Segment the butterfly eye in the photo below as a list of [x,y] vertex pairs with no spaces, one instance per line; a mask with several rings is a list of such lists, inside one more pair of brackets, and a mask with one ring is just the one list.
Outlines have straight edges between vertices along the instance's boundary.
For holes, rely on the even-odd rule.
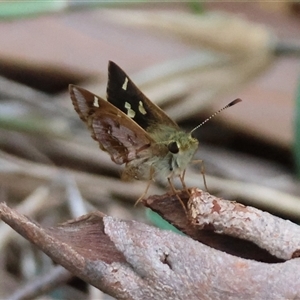
[[174,141],[174,142],[169,143],[168,145],[168,149],[171,153],[175,154],[179,152],[179,148],[177,142]]

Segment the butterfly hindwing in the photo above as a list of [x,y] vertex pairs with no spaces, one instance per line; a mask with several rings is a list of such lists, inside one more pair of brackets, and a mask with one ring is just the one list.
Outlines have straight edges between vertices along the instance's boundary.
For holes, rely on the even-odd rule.
[[108,152],[115,163],[120,164],[127,163],[133,160],[149,156],[151,151],[150,147],[153,142],[152,138],[138,125],[134,122],[126,115],[110,103],[103,99],[86,90],[70,84],[69,89],[74,107],[80,117],[88,126],[92,133],[93,138],[98,141],[101,149]]
[[118,65],[111,61],[109,62],[108,71],[107,100],[126,114],[140,126],[146,130],[150,126],[157,124],[167,125],[168,126],[178,128],[178,125],[171,119],[156,105],[149,100],[137,87],[123,70]]

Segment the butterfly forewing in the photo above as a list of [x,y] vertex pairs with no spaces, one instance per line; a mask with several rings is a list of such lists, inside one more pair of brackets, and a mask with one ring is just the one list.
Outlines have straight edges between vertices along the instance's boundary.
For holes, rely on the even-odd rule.
[[145,130],[151,126],[160,124],[178,128],[178,125],[171,119],[156,105],[149,100],[137,87],[123,70],[117,65],[111,61],[109,63],[108,69],[109,77],[108,75],[107,96],[107,100],[122,111]]
[[77,112],[81,119],[85,122],[87,122],[89,116],[93,114],[95,112],[95,108],[94,103],[95,99],[92,97],[91,93],[85,90],[70,84],[69,86],[69,90],[72,102],[76,112]]
[[142,158],[147,158],[150,154],[150,147],[153,142],[152,138],[138,125],[134,122],[126,115],[118,109],[108,102],[84,89],[70,84],[69,88],[72,101],[75,109],[81,118],[88,126],[92,133],[92,137],[99,142],[100,148],[108,152],[115,163],[120,164],[127,163],[135,159]]

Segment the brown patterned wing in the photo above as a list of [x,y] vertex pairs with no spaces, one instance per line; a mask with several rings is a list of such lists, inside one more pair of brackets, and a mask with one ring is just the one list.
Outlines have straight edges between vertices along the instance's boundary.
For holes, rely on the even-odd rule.
[[137,124],[124,113],[110,103],[88,91],[75,85],[70,85],[69,88],[70,95],[75,109],[81,119],[85,122],[92,133],[92,137],[99,142],[100,148],[110,154],[112,161],[118,164],[122,164],[127,163],[135,159],[146,158],[151,155],[151,145],[154,145],[154,142],[150,136]]

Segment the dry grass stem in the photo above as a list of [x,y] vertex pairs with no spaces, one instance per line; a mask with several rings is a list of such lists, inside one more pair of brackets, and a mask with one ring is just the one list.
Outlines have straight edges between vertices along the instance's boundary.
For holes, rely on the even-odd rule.
[[71,213],[72,217],[76,218],[87,213],[87,210],[84,199],[83,199],[74,179],[70,176],[66,175],[66,186],[67,198]]
[[20,287],[5,299],[10,300],[33,299],[39,296],[41,296],[52,291],[52,290],[57,288],[59,286],[64,284],[74,276],[64,268],[60,266],[56,266],[43,275],[40,275],[35,279],[31,281],[24,286]]
[[[33,189],[40,185],[44,184],[50,181],[59,180],[65,173],[69,173],[74,179],[84,197],[88,199],[98,199],[99,203],[106,198],[109,199],[111,195],[113,195],[131,198],[136,200],[144,192],[145,186],[145,182],[135,182],[131,183],[127,182],[123,182],[116,178],[111,178],[103,176],[90,174],[90,173],[68,170],[56,167],[31,162],[6,154],[1,153],[2,159],[6,159],[10,161],[12,166],[11,170],[1,175],[0,176],[0,183],[10,189],[15,188],[15,189],[24,188],[21,185],[15,186],[13,181],[17,178],[26,178],[26,185],[27,189]],[[159,189],[153,185],[150,189],[159,192]]]
[[[49,196],[50,188],[46,186],[40,186],[35,190],[16,207],[17,210],[21,213],[32,217],[36,215],[42,208],[45,208],[45,205]],[[8,242],[13,238],[12,234],[13,230],[5,224],[1,223],[0,226],[0,252],[4,249]]]
[[45,113],[53,114],[59,116],[66,117],[70,117],[71,113],[64,109],[63,110],[57,102],[54,106],[52,97],[44,93],[27,86],[7,79],[3,77],[0,77],[0,89],[7,97],[18,100],[22,101],[27,104],[36,108],[41,109]]

